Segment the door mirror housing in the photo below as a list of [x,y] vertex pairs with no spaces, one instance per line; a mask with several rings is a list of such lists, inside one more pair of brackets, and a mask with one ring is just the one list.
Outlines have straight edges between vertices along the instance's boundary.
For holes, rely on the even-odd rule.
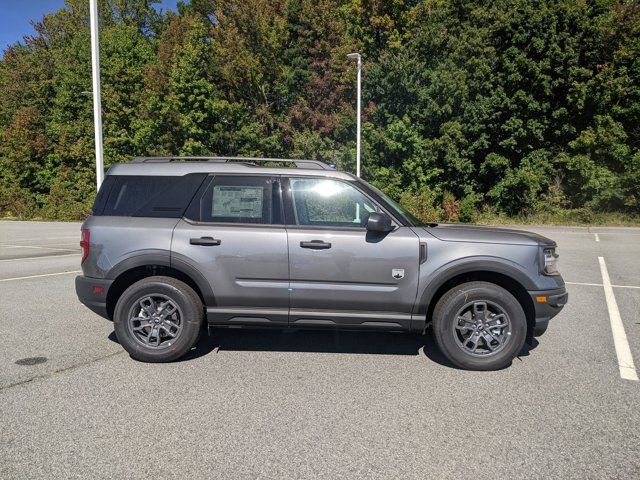
[[367,231],[382,233],[391,232],[394,228],[391,219],[387,214],[380,212],[371,212],[367,220],[366,227]]

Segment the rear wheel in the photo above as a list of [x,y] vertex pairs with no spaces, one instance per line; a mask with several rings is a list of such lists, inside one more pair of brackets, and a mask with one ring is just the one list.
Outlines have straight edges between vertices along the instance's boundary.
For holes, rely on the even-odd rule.
[[138,360],[148,362],[169,362],[182,356],[194,346],[198,339],[203,318],[204,309],[200,299],[193,289],[183,282],[170,277],[157,276],[143,279],[130,286],[118,300],[114,313],[114,327],[119,342],[132,357]]
[[525,314],[519,302],[507,291],[497,285],[487,282],[470,282],[455,287],[443,295],[435,307],[433,317],[433,330],[436,343],[444,355],[458,367],[473,370],[495,370],[508,366],[522,348],[526,335],[527,327]]

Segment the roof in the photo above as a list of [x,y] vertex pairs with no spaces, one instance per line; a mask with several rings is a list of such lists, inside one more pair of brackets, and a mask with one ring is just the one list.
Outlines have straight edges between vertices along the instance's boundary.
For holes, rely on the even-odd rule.
[[[323,162],[315,160],[242,157],[136,157],[131,163],[123,164],[114,164],[108,170],[107,175],[143,175],[166,176],[185,175],[191,173],[259,174],[279,174],[305,176],[319,176],[352,180],[356,177],[348,173],[337,171],[331,166]],[[292,167],[274,166],[276,167],[263,166],[259,164],[272,162],[292,164]]]

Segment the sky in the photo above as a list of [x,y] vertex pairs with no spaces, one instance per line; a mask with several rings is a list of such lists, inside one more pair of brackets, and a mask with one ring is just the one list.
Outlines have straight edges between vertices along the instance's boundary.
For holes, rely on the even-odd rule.
[[[5,50],[8,46],[23,38],[24,35],[31,35],[35,33],[31,23],[33,20],[37,21],[47,14],[56,11],[65,6],[64,0],[0,0],[0,57],[2,56],[1,52]],[[163,0],[155,8],[169,8],[175,10],[176,0]]]

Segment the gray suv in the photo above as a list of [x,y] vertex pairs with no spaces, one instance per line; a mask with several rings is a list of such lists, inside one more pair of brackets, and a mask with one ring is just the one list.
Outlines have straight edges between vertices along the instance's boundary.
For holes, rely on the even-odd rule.
[[549,320],[557,315],[567,301],[567,291],[557,269],[556,243],[542,236],[515,230],[461,225],[423,224],[386,195],[364,181],[318,161],[241,158],[136,158],[132,163],[112,165],[99,192],[91,216],[82,224],[82,275],[75,278],[78,299],[96,313],[113,320],[118,341],[136,359],[155,363],[177,360],[194,346],[205,322],[213,327],[261,327],[399,331],[423,334],[429,326],[442,353],[457,367],[478,370],[499,369],[509,364],[526,342],[545,332]]

